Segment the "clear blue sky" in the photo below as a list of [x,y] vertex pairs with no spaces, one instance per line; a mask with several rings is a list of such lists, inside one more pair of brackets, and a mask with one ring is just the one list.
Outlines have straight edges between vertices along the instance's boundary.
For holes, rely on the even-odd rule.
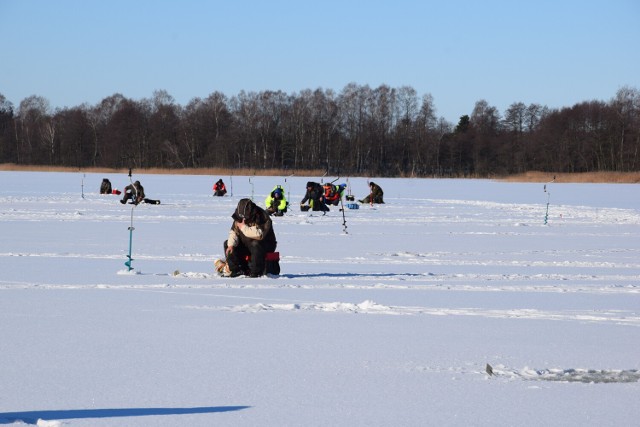
[[456,123],[461,115],[470,114],[477,100],[483,99],[503,113],[513,102],[536,103],[558,108],[589,100],[609,101],[619,88],[626,85],[640,89],[640,0],[541,0],[524,2],[516,0],[399,0],[387,1],[365,0],[235,0],[215,1],[175,0],[0,0],[0,37],[3,47],[0,57],[0,93],[16,106],[31,94],[47,98],[53,108],[95,104],[116,93],[138,100],[152,97],[153,90],[166,90],[180,105],[218,90],[230,97],[244,91],[281,90],[290,94],[306,89],[331,89],[339,93],[349,82],[377,87],[383,83],[392,87],[411,86],[421,95],[432,94],[438,116]]

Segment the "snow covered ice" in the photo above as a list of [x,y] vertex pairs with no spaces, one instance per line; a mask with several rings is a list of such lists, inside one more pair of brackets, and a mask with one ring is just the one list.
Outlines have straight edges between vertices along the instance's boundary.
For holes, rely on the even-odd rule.
[[[0,425],[83,426],[423,426],[427,425],[566,426],[637,425],[640,415],[640,186],[628,184],[549,184],[545,194],[542,184],[489,181],[371,178],[384,189],[386,204],[345,210],[346,234],[341,211],[334,207],[326,216],[299,210],[306,182],[315,177],[172,176],[140,174],[133,170],[149,197],[162,200],[162,205],[121,205],[117,196],[97,194],[104,176],[120,189],[130,182],[127,174],[0,172]],[[251,196],[259,205],[275,184],[282,184],[292,205],[286,216],[273,218],[281,260],[281,276],[225,278],[214,275],[213,261],[220,256],[238,199]],[[234,196],[211,197],[211,185],[221,177]],[[367,178],[349,178],[356,199],[367,195]],[[133,208],[132,272],[126,265]],[[547,197],[550,201],[548,223],[544,225]]]

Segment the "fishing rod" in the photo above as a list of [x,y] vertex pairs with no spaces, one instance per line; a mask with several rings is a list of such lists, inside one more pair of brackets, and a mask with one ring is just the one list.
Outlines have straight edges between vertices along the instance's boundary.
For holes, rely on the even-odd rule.
[[547,191],[547,186],[552,183],[555,182],[556,176],[554,175],[553,179],[545,184],[543,188],[543,192],[547,193],[547,198],[546,211],[544,219],[544,225],[547,225],[548,223],[549,206],[550,202],[550,191]]
[[284,178],[284,181],[287,186],[287,200],[290,200],[290,183],[288,183],[287,178],[293,177],[296,174],[294,173],[293,173],[287,177]]
[[348,234],[346,220],[345,211],[343,202],[342,197],[340,197],[340,201],[342,214],[343,220],[343,232],[344,234]]

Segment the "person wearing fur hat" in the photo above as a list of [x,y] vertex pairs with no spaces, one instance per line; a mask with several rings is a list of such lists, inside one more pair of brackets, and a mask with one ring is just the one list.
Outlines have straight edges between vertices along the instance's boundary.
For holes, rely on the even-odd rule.
[[258,277],[263,275],[265,271],[265,257],[267,253],[276,251],[277,243],[271,219],[267,212],[255,204],[250,199],[246,198],[240,200],[232,216],[234,221],[229,232],[228,238],[223,244],[226,257],[226,265],[223,271],[223,275],[233,277],[245,274],[251,277]]
[[100,188],[100,194],[113,194],[112,185],[109,179],[105,178],[102,181]]
[[[310,209],[314,211],[321,211],[326,212],[330,210],[327,206],[324,199],[324,189],[322,185],[318,183],[309,181],[311,182],[307,182],[306,193],[304,197],[300,203],[301,207],[301,210],[305,211]],[[304,204],[309,200],[309,206]]]
[[109,179],[105,178],[104,177],[100,187],[100,194],[107,194],[120,195],[121,191],[116,188],[112,188],[112,185]]

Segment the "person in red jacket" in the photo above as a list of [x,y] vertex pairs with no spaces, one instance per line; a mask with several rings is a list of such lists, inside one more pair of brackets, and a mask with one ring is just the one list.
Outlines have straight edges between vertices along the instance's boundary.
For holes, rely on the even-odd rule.
[[327,205],[331,205],[338,206],[340,202],[343,195],[344,191],[347,186],[346,184],[335,185],[331,183],[328,183],[323,185],[324,191],[324,200]]
[[214,196],[224,196],[227,192],[225,185],[222,180],[223,179],[219,179],[213,186],[213,190]]

